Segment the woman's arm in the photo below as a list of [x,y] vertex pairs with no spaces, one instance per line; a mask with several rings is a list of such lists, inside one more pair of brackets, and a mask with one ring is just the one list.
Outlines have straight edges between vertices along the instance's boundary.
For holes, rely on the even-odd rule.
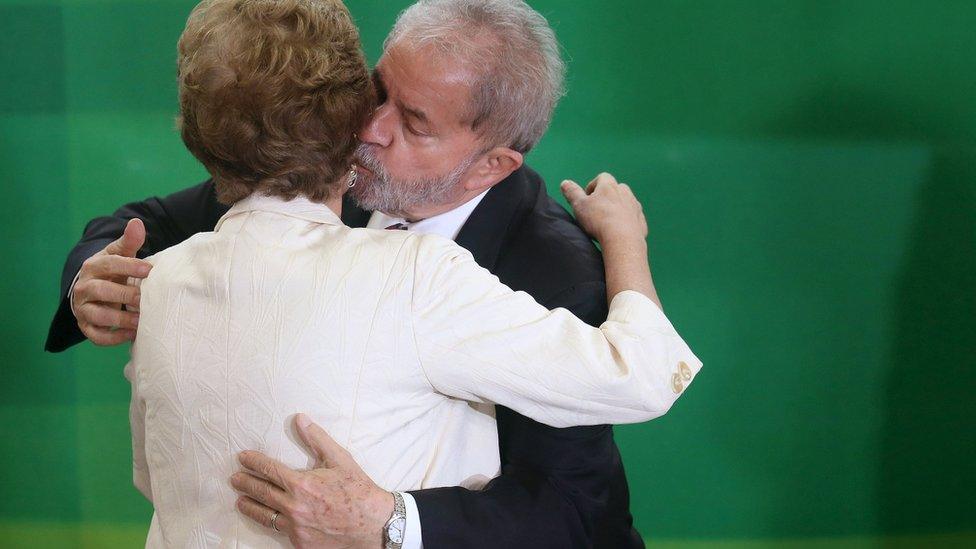
[[647,227],[641,204],[636,199],[628,185],[619,183],[610,174],[604,173],[589,183],[585,190],[572,181],[563,181],[561,188],[583,229],[602,245],[605,265],[608,303],[621,291],[630,290],[642,293],[663,309],[652,280],[647,251]]
[[598,329],[589,326],[564,309],[548,311],[523,292],[514,292],[474,262],[470,254],[447,241],[425,236],[418,252],[414,282],[413,321],[419,358],[434,389],[457,398],[502,404],[536,420],[557,427],[592,424],[641,422],[665,414],[702,366],[661,311],[647,265],[646,246],[637,246],[647,233],[640,207],[631,194],[608,176],[600,176],[581,197],[568,193],[582,225],[603,243],[608,280],[609,317]]

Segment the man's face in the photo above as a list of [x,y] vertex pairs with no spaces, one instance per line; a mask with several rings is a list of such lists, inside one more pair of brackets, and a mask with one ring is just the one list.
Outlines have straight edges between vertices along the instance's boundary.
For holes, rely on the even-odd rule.
[[357,184],[349,193],[364,208],[416,220],[449,209],[465,198],[464,182],[470,167],[483,151],[478,136],[466,119],[471,96],[471,73],[459,63],[437,54],[430,48],[416,48],[395,43],[386,51],[374,71],[380,105],[359,135],[362,144],[356,154]]

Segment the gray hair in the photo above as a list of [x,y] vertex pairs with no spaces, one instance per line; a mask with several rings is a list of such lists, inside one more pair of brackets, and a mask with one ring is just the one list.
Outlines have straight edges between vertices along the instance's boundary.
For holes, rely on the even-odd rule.
[[384,51],[396,43],[405,42],[414,46],[434,45],[443,53],[461,61],[477,76],[472,88],[472,103],[467,117],[473,128],[481,133],[490,146],[506,146],[523,153],[528,152],[541,138],[550,123],[554,109],[563,93],[565,68],[555,35],[545,18],[521,0],[420,0],[402,12],[384,44]]

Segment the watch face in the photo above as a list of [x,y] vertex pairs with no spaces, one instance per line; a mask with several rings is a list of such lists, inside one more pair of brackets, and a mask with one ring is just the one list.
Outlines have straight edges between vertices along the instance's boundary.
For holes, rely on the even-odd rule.
[[388,528],[388,536],[391,542],[399,544],[402,543],[404,534],[405,524],[405,517],[399,517],[391,522],[390,526]]

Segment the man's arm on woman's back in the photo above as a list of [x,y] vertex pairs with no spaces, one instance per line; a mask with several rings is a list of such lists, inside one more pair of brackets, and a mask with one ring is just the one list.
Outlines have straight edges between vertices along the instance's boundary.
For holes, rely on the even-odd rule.
[[145,257],[180,243],[196,233],[211,230],[228,208],[217,201],[212,179],[164,197],[154,197],[124,205],[109,216],[97,217],[87,224],[81,239],[68,254],[62,273],[59,306],[51,323],[45,349],[51,352],[60,352],[86,339],[79,327],[71,308],[69,292],[84,262],[121,236],[128,221],[133,218],[140,218],[145,225],[147,235],[145,243],[136,256]]

